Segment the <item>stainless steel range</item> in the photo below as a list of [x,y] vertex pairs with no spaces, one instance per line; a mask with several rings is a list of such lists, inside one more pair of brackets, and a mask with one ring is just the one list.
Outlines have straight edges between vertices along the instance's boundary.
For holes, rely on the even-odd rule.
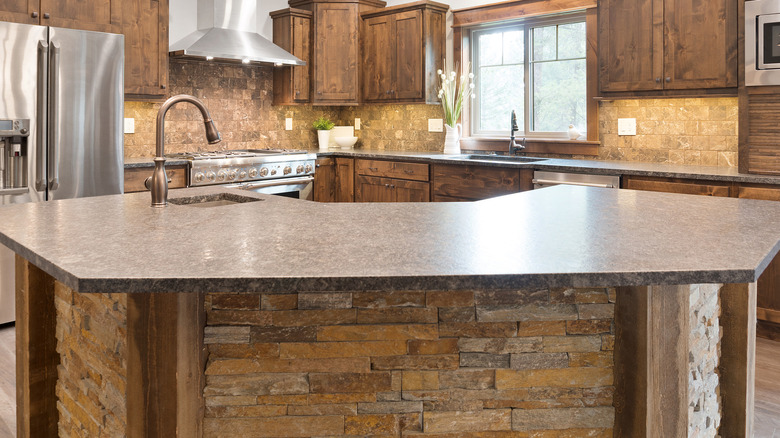
[[315,169],[316,154],[303,151],[275,149],[251,149],[241,150],[172,154],[167,157],[189,160],[187,179],[189,187],[223,184],[235,188],[304,199],[311,199],[311,191]]

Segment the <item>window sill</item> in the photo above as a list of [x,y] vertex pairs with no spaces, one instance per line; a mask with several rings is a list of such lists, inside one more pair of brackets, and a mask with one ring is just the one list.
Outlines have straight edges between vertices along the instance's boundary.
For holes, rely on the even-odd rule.
[[[554,154],[582,155],[587,155],[594,156],[598,155],[599,141],[577,140],[555,139],[526,138],[526,148],[524,152],[529,153]],[[501,138],[467,137],[460,140],[461,145],[461,149],[468,150],[486,151],[507,152],[509,148],[509,137]]]

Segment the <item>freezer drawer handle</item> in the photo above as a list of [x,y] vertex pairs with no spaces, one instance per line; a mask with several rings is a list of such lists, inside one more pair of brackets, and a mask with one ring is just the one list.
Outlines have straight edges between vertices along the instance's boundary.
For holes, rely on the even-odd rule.
[[39,41],[38,48],[38,73],[37,80],[38,84],[37,105],[37,126],[39,127],[36,139],[36,162],[35,191],[46,191],[45,169],[44,146],[48,133],[48,123],[46,115],[44,112],[47,106],[48,92],[48,85],[46,79],[46,72],[48,68],[48,54],[49,49],[47,41]]
[[0,195],[18,195],[27,194],[29,189],[25,187],[21,188],[18,188],[0,189]]
[[585,186],[590,187],[611,188],[615,188],[612,184],[608,184],[590,183],[582,182],[562,181],[542,179],[536,179],[536,178],[531,181],[535,184],[541,184],[562,185],[566,185]]
[[58,166],[58,160],[59,146],[57,143],[57,134],[54,128],[59,118],[58,106],[60,55],[60,47],[58,43],[52,41],[51,46],[51,62],[49,96],[50,106],[49,104],[50,120],[54,122],[52,126],[49,130],[49,154],[48,158],[49,176],[49,190],[55,190],[59,187]]

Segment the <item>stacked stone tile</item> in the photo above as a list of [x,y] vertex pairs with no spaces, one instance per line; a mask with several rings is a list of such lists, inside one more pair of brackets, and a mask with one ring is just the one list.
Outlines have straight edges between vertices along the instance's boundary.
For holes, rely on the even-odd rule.
[[206,407],[205,436],[422,436],[443,437],[466,436],[611,436],[614,419],[613,399],[613,289],[544,289],[493,291],[308,293],[275,295],[245,294],[212,294],[207,296],[208,325],[205,331],[209,352],[205,393]]
[[58,341],[57,348],[60,358],[56,391],[59,416],[59,436],[92,438],[101,437],[121,437],[126,427],[126,360],[127,356],[126,329],[126,294],[80,294],[56,281],[54,297],[57,315],[56,337]]
[[719,316],[720,310],[718,294],[720,285],[692,285],[690,299],[690,324],[691,330],[689,340],[690,353],[689,358],[690,371],[689,376],[689,431],[688,436],[692,438],[717,436],[718,428],[720,424],[719,381],[718,368],[720,352],[719,348],[720,338]]

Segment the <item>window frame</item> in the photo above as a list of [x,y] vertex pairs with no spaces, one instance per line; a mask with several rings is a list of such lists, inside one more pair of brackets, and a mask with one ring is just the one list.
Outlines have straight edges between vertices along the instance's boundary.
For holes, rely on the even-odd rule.
[[[533,86],[533,63],[538,62],[550,62],[548,61],[532,61],[533,33],[534,28],[550,26],[556,26],[575,23],[583,23],[585,27],[586,48],[582,58],[575,58],[557,59],[558,48],[557,39],[559,31],[556,27],[556,61],[582,59],[586,65],[586,72],[585,85],[587,90],[588,75],[587,36],[588,29],[587,16],[586,10],[560,14],[540,15],[524,19],[498,23],[492,23],[477,27],[467,29],[465,33],[472,43],[468,55],[475,75],[479,81],[478,73],[479,48],[478,37],[481,35],[515,29],[522,30],[524,41],[523,59],[524,77],[524,87],[523,120],[517,135],[530,139],[569,140],[567,131],[546,132],[529,130],[533,122]],[[478,130],[480,101],[480,93],[475,93],[475,97],[469,104],[468,110],[463,114],[469,116],[467,121],[469,136],[478,139],[502,137],[509,137],[509,132]],[[587,137],[587,131],[589,123],[587,108],[587,92],[586,94],[586,122],[582,132]]]

